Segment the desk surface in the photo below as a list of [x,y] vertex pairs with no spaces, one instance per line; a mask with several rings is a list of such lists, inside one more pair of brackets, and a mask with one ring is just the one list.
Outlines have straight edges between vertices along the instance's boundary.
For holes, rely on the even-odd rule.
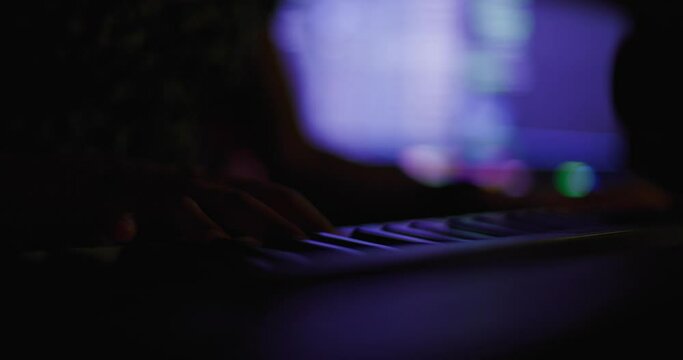
[[550,251],[508,254],[459,262],[445,261],[402,268],[312,279],[294,278],[269,279],[250,273],[234,261],[219,257],[200,248],[148,253],[141,251],[128,254],[113,265],[103,266],[76,255],[35,267],[21,265],[9,287],[8,324],[13,327],[14,343],[27,355],[63,353],[78,357],[139,356],[172,358],[354,359],[477,358],[573,358],[581,356],[641,354],[650,356],[678,350],[676,326],[683,317],[678,304],[683,297],[679,289],[683,273],[683,247],[670,243],[666,245],[582,252]]

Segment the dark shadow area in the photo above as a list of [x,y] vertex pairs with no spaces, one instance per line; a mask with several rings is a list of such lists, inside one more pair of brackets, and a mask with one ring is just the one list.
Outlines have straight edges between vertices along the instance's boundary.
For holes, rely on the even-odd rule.
[[[290,251],[318,232],[332,232],[339,226],[527,208],[560,208],[575,211],[634,210],[667,214],[669,222],[679,227],[683,178],[679,163],[681,136],[677,123],[681,115],[681,16],[665,1],[592,1],[620,7],[635,24],[614,58],[612,97],[629,145],[627,176],[583,198],[569,198],[552,189],[553,173],[538,171],[544,185],[522,197],[511,196],[463,182],[434,187],[422,185],[397,166],[364,164],[318,149],[304,133],[294,85],[269,30],[278,1],[157,0],[70,0],[66,1],[17,1],[5,6],[3,20],[10,28],[8,41],[2,45],[6,105],[0,109],[0,224],[3,240],[0,260],[6,267],[4,322],[15,352],[25,358],[62,355],[74,358],[324,358],[572,358],[589,355],[609,356],[679,352],[674,333],[664,329],[680,326],[681,231],[653,238],[653,246],[550,248],[454,261],[417,262],[408,266],[329,276],[291,277],[254,271],[252,260],[264,248]],[[442,229],[430,239],[453,237],[451,229]]]

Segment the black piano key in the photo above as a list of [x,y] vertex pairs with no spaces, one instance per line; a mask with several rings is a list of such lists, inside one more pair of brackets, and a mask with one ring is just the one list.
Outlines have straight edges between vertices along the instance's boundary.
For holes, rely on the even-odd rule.
[[460,237],[449,236],[442,234],[437,233],[412,227],[402,224],[388,224],[383,227],[383,230],[393,233],[398,234],[414,237],[431,241],[447,243],[460,242],[470,242],[471,240]]
[[313,240],[320,243],[324,243],[342,247],[351,249],[362,250],[362,251],[367,250],[379,249],[386,250],[393,250],[395,249],[387,246],[355,239],[350,238],[334,234],[326,233],[317,233],[310,238]]
[[520,211],[507,213],[504,215],[513,221],[521,221],[532,224],[540,224],[560,230],[585,228],[595,226],[599,224],[596,218],[594,218],[587,216],[579,216],[546,211],[542,212],[538,211],[533,212],[531,211]]
[[463,230],[495,236],[500,237],[505,237],[525,234],[525,232],[487,223],[476,221],[472,217],[464,216],[460,216],[456,217],[450,218],[447,221],[448,226],[453,229],[459,230]]
[[320,247],[327,250],[331,253],[341,253],[353,255],[363,255],[363,252],[358,250],[332,244],[328,243],[321,242],[314,240],[304,240],[304,242],[316,246]]
[[492,238],[492,236],[485,234],[450,228],[445,221],[431,220],[418,220],[410,223],[409,226],[414,228],[428,231],[448,236],[470,240],[483,240]]
[[548,231],[558,230],[558,228],[547,224],[537,223],[539,222],[534,223],[522,220],[511,219],[507,214],[501,213],[495,213],[491,214],[482,214],[473,216],[473,219],[480,222],[501,226],[505,228],[534,233],[550,232]]
[[387,246],[399,246],[424,244],[434,244],[434,242],[413,237],[390,233],[376,228],[364,227],[355,228],[351,238],[367,241],[369,242]]
[[339,250],[314,241],[304,240],[300,241],[294,241],[283,244],[278,244],[272,247],[273,250],[281,251],[290,252],[301,254],[311,254],[315,253],[339,251]]

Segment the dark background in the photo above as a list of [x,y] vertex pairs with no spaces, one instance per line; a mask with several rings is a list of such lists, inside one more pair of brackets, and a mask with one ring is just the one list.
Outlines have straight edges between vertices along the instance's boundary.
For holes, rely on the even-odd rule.
[[[105,159],[141,159],[188,168],[200,168],[216,179],[240,176],[283,183],[307,195],[336,225],[461,213],[489,209],[573,203],[547,191],[521,200],[486,193],[464,184],[436,190],[417,185],[396,169],[360,166],[314,150],[299,132],[290,91],[275,49],[268,38],[268,18],[276,5],[275,1],[73,1],[40,1],[16,2],[7,6],[6,21],[12,30],[5,48],[5,87],[9,90],[0,133],[0,153],[55,155],[61,157],[95,156]],[[646,178],[671,189],[678,189],[680,182],[669,155],[675,154],[678,134],[672,127],[678,112],[675,89],[680,79],[676,15],[667,2],[601,1],[625,7],[636,19],[635,35],[624,44],[619,61],[615,60],[615,99],[618,112],[626,126],[633,149],[630,157],[633,168]]]

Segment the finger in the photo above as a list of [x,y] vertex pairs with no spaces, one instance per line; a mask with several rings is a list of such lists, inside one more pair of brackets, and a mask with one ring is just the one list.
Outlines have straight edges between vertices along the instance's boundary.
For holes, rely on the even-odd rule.
[[314,205],[298,192],[283,186],[269,183],[247,182],[235,182],[234,185],[238,188],[245,191],[260,201],[267,205],[282,216],[306,232],[332,231],[334,229],[331,223]]
[[209,217],[229,233],[233,235],[247,235],[267,243],[274,243],[304,238],[305,234],[301,229],[260,201],[245,192],[234,190],[227,190],[220,188],[205,189],[199,193],[199,202]]
[[230,236],[204,212],[198,204],[191,197],[183,197],[178,208],[175,213],[176,225],[178,229],[177,233],[181,241],[186,242],[193,242],[208,243],[216,241],[230,240]]

